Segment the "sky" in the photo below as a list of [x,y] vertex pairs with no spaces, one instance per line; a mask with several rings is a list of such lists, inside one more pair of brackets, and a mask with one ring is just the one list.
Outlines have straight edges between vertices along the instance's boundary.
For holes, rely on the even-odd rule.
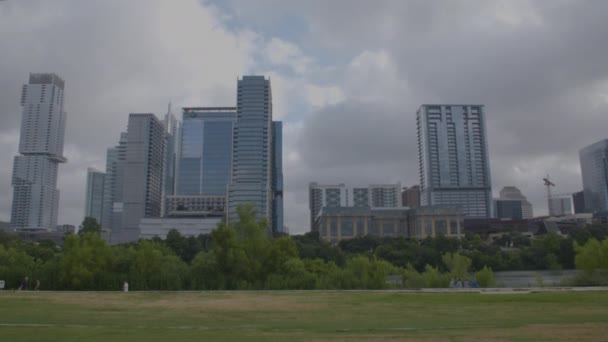
[[30,72],[55,72],[65,80],[65,108],[67,115],[65,154],[70,161],[60,166],[58,186],[61,192],[58,223],[79,225],[83,218],[87,166],[105,170],[106,148],[116,145],[131,112],[151,112],[162,118],[170,100],[175,108],[191,106],[235,106],[237,77],[250,74],[265,75],[271,79],[274,120],[284,120],[283,170],[285,182],[285,224],[293,235],[308,232],[308,182],[345,183],[349,186],[402,182],[404,186],[418,184],[415,114],[421,103],[485,104],[492,184],[495,197],[503,186],[518,186],[533,205],[535,216],[548,213],[542,178],[549,174],[556,185],[553,193],[571,193],[582,189],[578,151],[585,146],[608,137],[608,20],[608,1],[596,0],[495,0],[419,0],[332,1],[242,0],[210,1],[184,0],[0,0],[0,220],[10,221],[12,163],[18,147],[21,114],[20,91]]

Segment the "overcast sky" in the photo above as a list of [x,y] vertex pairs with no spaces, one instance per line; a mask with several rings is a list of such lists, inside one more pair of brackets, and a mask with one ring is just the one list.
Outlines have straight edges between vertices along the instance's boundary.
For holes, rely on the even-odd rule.
[[542,179],[548,173],[557,185],[555,193],[569,193],[582,189],[577,150],[608,135],[608,1],[557,0],[459,1],[378,1],[320,1],[74,0],[0,0],[0,220],[10,220],[12,163],[18,150],[21,84],[27,83],[29,72],[55,72],[65,79],[67,125],[65,154],[70,162],[60,166],[59,185],[61,193],[59,223],[79,225],[84,216],[86,167],[105,169],[105,150],[116,144],[130,112],[152,112],[162,118],[170,100],[176,106],[235,106],[237,76],[259,73],[271,77],[275,120],[284,120],[285,223],[293,234],[308,231],[308,182],[345,183],[350,186],[401,181],[405,186],[418,183],[415,112],[422,103],[469,103],[486,105],[487,133],[494,195],[505,185],[517,185],[532,203],[536,216],[547,212]]

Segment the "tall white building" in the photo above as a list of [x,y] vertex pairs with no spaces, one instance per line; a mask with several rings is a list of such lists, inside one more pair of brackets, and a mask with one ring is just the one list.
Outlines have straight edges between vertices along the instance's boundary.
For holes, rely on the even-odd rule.
[[533,217],[533,209],[532,205],[516,186],[506,186],[502,188],[499,194],[499,199],[504,200],[517,200],[521,201],[522,217],[524,219],[528,219]]
[[23,86],[21,95],[22,115],[19,150],[20,155],[15,157],[12,177],[13,197],[11,216],[11,227],[18,229],[52,229],[57,225],[59,194],[57,187],[58,165],[67,161],[63,154],[66,117],[64,110],[64,81],[58,76],[54,74],[36,74],[30,74],[29,83]]
[[492,217],[492,194],[484,109],[483,105],[422,105],[417,113],[417,124],[420,176],[421,198],[421,206],[444,206],[462,208],[465,217],[478,218],[485,218]]

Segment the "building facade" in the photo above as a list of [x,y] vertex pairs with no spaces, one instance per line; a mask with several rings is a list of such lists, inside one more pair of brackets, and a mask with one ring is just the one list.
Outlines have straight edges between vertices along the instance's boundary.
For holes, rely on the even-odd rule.
[[584,191],[580,191],[572,194],[573,205],[575,214],[583,213],[587,213],[585,206],[584,195]]
[[484,105],[422,105],[417,112],[417,125],[421,194],[421,206],[433,206],[437,205],[462,208],[465,216],[470,217],[483,218],[492,216],[492,205],[491,182],[486,131]]
[[106,161],[106,168],[104,184],[104,191],[102,217],[101,224],[102,228],[112,230],[114,227],[119,228],[122,221],[122,211],[123,203],[122,199],[123,187],[123,176],[124,162],[126,159],[127,133],[122,131],[118,145],[107,150]]
[[85,213],[84,217],[91,217],[95,218],[98,224],[101,224],[103,216],[103,212],[105,181],[105,173],[104,173],[93,168],[88,168],[87,171],[86,194],[85,199]]
[[580,162],[584,196],[584,200],[586,211],[591,213],[604,212],[608,211],[608,139],[604,139],[588,146],[579,151]]
[[237,83],[237,111],[233,134],[233,151],[231,181],[229,186],[228,209],[228,222],[238,220],[237,208],[241,205],[253,205],[258,219],[266,219],[269,224],[269,234],[272,229],[273,206],[272,179],[273,170],[272,121],[272,97],[270,80],[262,76],[243,76]]
[[322,208],[327,207],[331,208],[338,207],[349,207],[348,196],[348,191],[345,184],[329,185],[324,185],[313,182],[309,184],[309,200],[310,222],[310,228],[312,231],[315,227],[315,221]]
[[497,199],[495,202],[495,214],[496,218],[500,219],[519,220],[523,219],[523,214],[522,210],[523,208],[521,200]]
[[554,197],[549,200],[549,216],[558,216],[569,215],[573,214],[572,197],[570,196],[566,196],[562,197]]
[[139,226],[141,218],[161,217],[161,206],[164,176],[165,146],[165,131],[163,125],[154,114],[146,113],[129,114],[127,134],[126,155],[122,172],[122,203],[115,202],[115,213],[121,212],[121,226],[112,227],[111,240],[112,244],[137,241],[140,235]]
[[15,156],[12,176],[13,196],[11,215],[11,228],[16,229],[53,229],[57,224],[59,193],[57,182],[59,164],[67,162],[63,154],[66,117],[64,110],[64,82],[57,74],[30,74],[29,83],[22,88],[21,96],[22,116],[19,147],[19,156]]
[[366,188],[353,188],[353,206],[358,207],[385,208],[391,208],[402,207],[401,194],[401,183],[394,184],[376,184],[370,185]]
[[177,195],[213,195],[226,196],[231,179],[233,128],[237,109],[233,107],[185,107],[183,111],[179,155],[179,167],[177,181]]
[[419,239],[441,235],[460,238],[463,224],[462,210],[453,208],[423,207],[417,209],[403,208],[337,207],[324,207],[316,218],[314,230],[319,232],[321,238],[332,243],[336,243],[342,240],[365,236],[414,238]]
[[165,239],[170,230],[178,230],[182,236],[189,237],[196,237],[202,234],[210,234],[218,225],[223,219],[219,217],[211,218],[176,218],[164,217],[162,218],[141,218],[139,227],[141,239],[150,239],[157,237]]
[[528,219],[533,218],[533,209],[532,205],[516,186],[504,186],[500,191],[499,196],[499,200],[517,200],[521,202],[521,209],[522,215],[521,213],[523,219]]
[[410,187],[403,190],[402,195],[402,203],[404,207],[416,208],[420,207],[420,187],[419,185],[415,185]]
[[272,230],[275,233],[288,234],[284,227],[283,210],[283,182],[282,159],[282,122],[278,121],[273,121],[272,132],[272,143],[273,149],[272,153],[273,157],[273,168],[272,183],[273,187],[272,191],[273,195],[273,207]]

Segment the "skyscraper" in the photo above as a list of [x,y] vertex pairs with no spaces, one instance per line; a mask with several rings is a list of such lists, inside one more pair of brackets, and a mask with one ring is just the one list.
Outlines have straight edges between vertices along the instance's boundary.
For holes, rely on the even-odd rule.
[[417,112],[417,124],[419,159],[421,195],[421,205],[425,206],[432,205],[448,206],[462,208],[465,217],[478,218],[492,217],[491,181],[485,123],[484,109],[483,105],[422,105]]
[[150,217],[160,217],[164,176],[165,146],[165,131],[163,125],[154,114],[145,113],[143,114],[130,114],[127,132],[126,155],[124,162],[124,167],[121,173],[123,190],[122,195],[122,203],[115,202],[114,214],[122,209],[121,226],[112,226],[111,243],[121,243],[139,240],[139,226],[141,218]]
[[273,160],[272,149],[272,101],[270,81],[263,76],[243,76],[237,83],[237,118],[234,126],[233,143],[232,178],[229,188],[228,222],[238,219],[237,210],[238,205],[252,204],[257,214],[258,219],[267,219],[270,225],[269,232],[272,228],[272,201],[273,197],[272,190],[272,166]]
[[99,225],[101,223],[103,216],[103,207],[104,189],[105,173],[104,173],[93,168],[87,168],[87,175],[86,192],[85,203],[85,217],[94,217]]
[[580,150],[579,152],[585,205],[586,211],[592,213],[608,211],[608,139],[603,139]]
[[165,146],[166,144],[165,153],[166,153],[165,158],[164,183],[163,196],[173,195],[175,192],[175,185],[177,160],[179,151],[178,147],[179,145],[179,133],[180,129],[178,121],[175,117],[172,112],[171,104],[169,104],[167,113],[162,123],[165,130]]
[[104,184],[103,211],[101,223],[102,228],[108,229],[119,228],[122,221],[122,213],[123,205],[122,201],[123,185],[123,176],[124,162],[126,159],[127,133],[123,131],[120,136],[119,144],[116,146],[107,150],[106,164],[106,168]]
[[188,107],[183,109],[182,128],[179,157],[179,168],[176,187],[178,195],[214,195],[227,196],[228,187],[231,177],[233,129],[237,109],[233,107]]
[[520,201],[521,205],[521,218],[525,219],[529,219],[533,217],[533,209],[532,205],[516,186],[504,186],[500,191],[499,196],[499,200],[515,200]]
[[15,157],[12,177],[13,197],[11,216],[11,227],[19,229],[28,228],[47,229],[54,228],[57,224],[59,193],[57,187],[58,165],[67,161],[63,155],[66,115],[63,108],[64,102],[64,81],[58,76],[54,74],[36,74],[30,74],[29,83],[23,86],[21,95],[22,115],[19,150],[20,155]]
[[273,121],[272,132],[272,143],[273,149],[272,153],[273,157],[273,174],[272,179],[273,207],[272,230],[276,233],[289,233],[285,231],[283,219],[283,183],[282,160],[282,122],[278,121]]

